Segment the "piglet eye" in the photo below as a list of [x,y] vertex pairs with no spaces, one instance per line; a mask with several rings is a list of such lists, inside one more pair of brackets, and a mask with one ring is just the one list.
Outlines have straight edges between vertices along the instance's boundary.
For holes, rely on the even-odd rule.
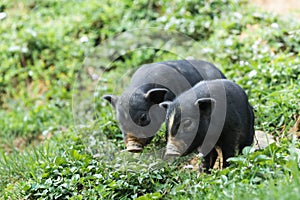
[[185,120],[183,123],[183,127],[186,128],[190,127],[192,125],[192,121],[190,120]]
[[140,117],[141,122],[143,122],[147,120],[147,117],[145,113],[143,113]]

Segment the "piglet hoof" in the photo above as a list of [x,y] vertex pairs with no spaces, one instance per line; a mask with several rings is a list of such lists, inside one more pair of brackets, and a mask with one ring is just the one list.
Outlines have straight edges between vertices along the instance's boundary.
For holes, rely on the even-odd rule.
[[143,150],[142,145],[136,142],[132,141],[131,141],[129,142],[128,142],[126,146],[126,150],[133,153],[138,153],[142,151]]
[[209,174],[211,173],[209,168],[204,166],[203,164],[204,163],[200,164],[199,168],[199,172],[200,174],[204,173]]

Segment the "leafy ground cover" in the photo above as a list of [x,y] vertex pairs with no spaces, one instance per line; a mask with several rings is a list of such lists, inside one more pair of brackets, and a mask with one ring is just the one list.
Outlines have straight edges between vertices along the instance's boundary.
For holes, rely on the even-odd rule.
[[[282,18],[274,14],[262,11],[249,5],[245,1],[223,0],[201,1],[192,0],[184,1],[131,1],[123,0],[116,2],[111,0],[97,1],[38,1],[34,0],[18,1],[5,0],[0,3],[0,55],[1,61],[0,76],[0,197],[4,199],[179,199],[300,199],[299,158],[300,151],[299,132],[300,83],[300,23],[290,17]],[[170,31],[181,31],[201,44],[201,48],[195,48],[201,58],[215,63],[227,76],[245,89],[254,108],[256,117],[255,127],[273,135],[278,141],[278,145],[272,145],[263,150],[255,151],[247,147],[240,156],[231,159],[231,165],[228,169],[212,171],[209,175],[182,168],[189,162],[190,157],[181,158],[169,165],[152,154],[164,144],[164,127],[142,155],[133,155],[123,151],[124,147],[121,134],[114,117],[111,107],[100,99],[102,94],[122,91],[135,68],[144,63],[173,59],[178,59],[178,56],[158,49],[138,49],[115,59],[110,68],[104,69],[103,78],[98,84],[99,91],[95,97],[94,120],[78,129],[74,124],[72,110],[72,97],[78,72],[82,69],[84,58],[96,50],[98,45],[117,34],[136,28],[157,27]]]

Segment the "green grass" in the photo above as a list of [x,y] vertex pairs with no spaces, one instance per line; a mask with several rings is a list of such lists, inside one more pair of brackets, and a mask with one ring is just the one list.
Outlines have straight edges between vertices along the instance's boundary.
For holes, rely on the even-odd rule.
[[[97,1],[46,1],[28,0],[20,1],[6,0],[0,3],[0,12],[8,13],[5,19],[0,20],[0,60],[0,198],[7,199],[174,199],[300,199],[299,159],[300,143],[289,131],[300,114],[300,58],[300,24],[292,19],[285,19],[250,6],[244,1],[223,0],[203,1],[147,1],[141,0],[133,2],[125,0],[116,2],[111,0]],[[111,65],[111,70],[100,68],[101,80],[92,87],[87,89],[78,94],[84,104],[92,103],[91,117],[83,126],[77,127],[73,120],[72,107],[80,105],[71,100],[76,88],[77,73],[82,73],[85,55],[94,56],[98,45],[120,33],[138,27],[157,27],[172,31],[182,31],[201,45],[188,50],[196,52],[201,58],[214,63],[229,77],[245,89],[255,110],[255,128],[269,133],[275,136],[280,144],[270,146],[263,150],[253,151],[249,148],[244,149],[243,154],[231,159],[231,166],[225,170],[214,171],[210,174],[202,174],[183,168],[194,155],[182,158],[168,165],[152,153],[161,154],[158,150],[164,146],[164,127],[142,154],[133,155],[123,151],[124,144],[111,107],[101,99],[102,93],[121,93],[136,68],[143,63],[174,59],[180,59],[177,55],[157,49],[138,49],[117,58]],[[89,66],[95,70],[100,64],[93,59]],[[81,42],[82,37],[87,37],[89,41]],[[94,93],[89,89],[95,89]]]

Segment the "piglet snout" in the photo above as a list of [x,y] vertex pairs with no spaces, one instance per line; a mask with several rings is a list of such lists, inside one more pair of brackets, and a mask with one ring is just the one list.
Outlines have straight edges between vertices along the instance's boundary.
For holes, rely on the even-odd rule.
[[172,144],[168,144],[166,148],[165,156],[180,156],[181,154],[177,147],[176,146]]
[[143,149],[142,145],[140,143],[133,141],[129,141],[126,145],[126,150],[130,152],[137,153],[141,152]]

